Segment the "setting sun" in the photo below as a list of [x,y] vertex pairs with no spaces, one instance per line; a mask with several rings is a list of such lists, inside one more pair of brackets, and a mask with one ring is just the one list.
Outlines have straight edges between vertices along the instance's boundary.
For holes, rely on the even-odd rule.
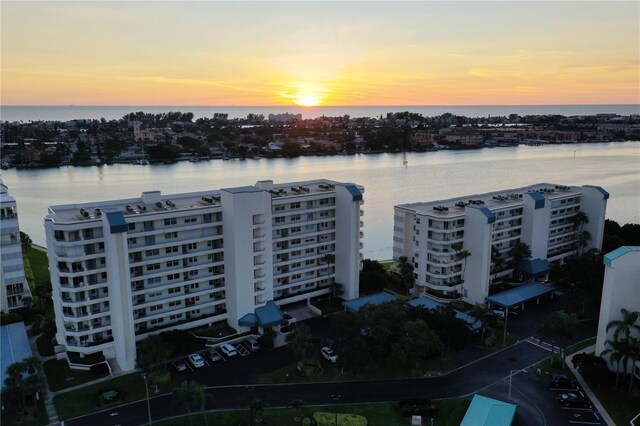
[[320,100],[318,96],[310,95],[302,95],[298,97],[294,101],[297,105],[310,107],[313,106],[318,106],[320,102]]

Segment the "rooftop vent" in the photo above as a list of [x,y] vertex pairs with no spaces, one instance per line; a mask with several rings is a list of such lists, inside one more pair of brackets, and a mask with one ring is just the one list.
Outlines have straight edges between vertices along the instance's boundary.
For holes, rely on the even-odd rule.
[[95,208],[94,213],[96,216],[100,217],[102,214],[101,209],[99,208]]
[[163,208],[163,206],[161,202],[156,202],[155,204],[157,208]]
[[166,205],[167,205],[171,207],[175,207],[175,205],[171,200],[167,200],[165,201]]
[[146,206],[142,204],[138,204],[137,207],[141,212],[145,212],[147,210]]

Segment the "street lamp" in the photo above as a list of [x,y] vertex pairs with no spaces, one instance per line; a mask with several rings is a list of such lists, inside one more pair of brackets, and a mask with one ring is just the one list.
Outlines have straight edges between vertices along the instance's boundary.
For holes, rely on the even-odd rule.
[[509,313],[509,309],[510,308],[506,307],[504,321],[503,343],[503,346],[507,345],[506,344],[507,326],[508,317]]
[[148,416],[149,422],[149,426],[153,425],[152,424],[151,413],[150,404],[149,393],[148,389],[147,376],[146,374],[142,374],[143,380],[144,378],[146,392],[147,400]]
[[[331,394],[331,397],[334,402],[335,405],[337,405],[341,398],[341,395],[339,394]],[[335,426],[338,426],[338,413],[337,408],[336,406],[335,417]]]
[[510,370],[509,381],[509,393],[508,400],[511,401],[512,379],[513,373],[513,372],[520,373],[518,372],[523,372],[527,373],[528,371],[525,369],[517,369],[515,370]]

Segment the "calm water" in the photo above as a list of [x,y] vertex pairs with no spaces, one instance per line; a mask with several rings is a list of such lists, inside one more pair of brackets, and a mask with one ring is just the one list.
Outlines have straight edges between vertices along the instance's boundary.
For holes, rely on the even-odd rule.
[[140,166],[132,165],[114,165],[99,167],[66,167],[54,169],[24,170],[3,170],[3,179],[17,200],[21,227],[38,244],[44,244],[43,218],[49,205],[138,197],[142,191],[159,190],[166,194],[252,184],[265,178],[280,182],[322,178],[355,182],[365,186],[364,257],[386,259],[392,257],[393,205],[398,204],[447,198],[527,185],[538,182],[565,184],[591,184],[603,186],[611,195],[606,216],[621,223],[640,223],[640,142],[622,143],[500,148],[469,151],[447,151],[407,154],[407,167],[403,165],[403,154],[392,154],[223,161],[218,160],[196,163],[183,162],[169,165]]
[[193,112],[195,118],[212,117],[214,113],[228,113],[230,118],[245,118],[249,113],[269,115],[287,112],[292,113],[301,113],[305,119],[326,116],[377,117],[392,112],[410,111],[428,116],[437,116],[448,112],[469,117],[506,116],[513,113],[521,115],[533,115],[558,114],[567,116],[576,115],[592,115],[600,113],[615,113],[621,115],[640,114],[640,105],[510,105],[508,106],[330,106],[312,107],[290,106],[163,106],[0,106],[0,118],[6,121],[53,120],[64,121],[74,119],[98,119],[102,117],[108,120],[121,118],[131,112],[142,111],[153,114],[171,111]]

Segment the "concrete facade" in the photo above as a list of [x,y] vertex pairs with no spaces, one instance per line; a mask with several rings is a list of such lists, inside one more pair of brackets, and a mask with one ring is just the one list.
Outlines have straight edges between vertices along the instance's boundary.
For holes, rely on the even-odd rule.
[[32,296],[25,275],[17,207],[15,198],[8,191],[0,176],[0,312],[4,313],[24,307],[23,298]]
[[[442,200],[398,205],[394,207],[394,219],[393,256],[396,261],[402,256],[406,256],[413,265],[417,292],[451,299],[457,293],[463,293],[464,298],[475,303],[484,303],[493,279],[511,274],[509,251],[518,242],[526,243],[531,248],[531,259],[545,259],[551,262],[559,262],[566,257],[574,255],[578,249],[584,251],[602,246],[606,205],[609,194],[600,187],[590,186],[568,186],[540,183],[531,186]],[[578,212],[585,212],[589,222],[578,227],[572,220]],[[578,242],[578,235],[581,230],[589,232],[591,238],[582,247]],[[471,255],[463,260],[454,249],[455,243],[462,243],[462,250],[467,250]],[[493,259],[496,255],[503,259],[503,267],[497,272]]]
[[[189,329],[224,321],[241,332],[249,329],[239,325],[239,320],[272,300],[281,306],[329,293],[332,281],[342,284],[343,298],[357,297],[360,262],[363,192],[362,186],[326,180],[316,180],[274,185],[273,181],[261,181],[253,186],[163,196],[159,191],[144,192],[139,198],[72,205],[50,206],[45,225],[57,326],[57,341],[68,350],[83,355],[101,352],[109,359],[114,358],[124,371],[135,368],[136,343],[150,334],[175,329]],[[326,254],[335,255],[335,262],[326,262]]]
[[[605,272],[601,305],[598,326],[598,332],[596,341],[595,354],[600,355],[608,346],[605,340],[613,340],[614,329],[607,332],[606,327],[611,321],[623,319],[621,309],[625,309],[631,312],[640,310],[640,247],[623,246],[609,253],[604,256]],[[609,358],[605,356],[612,370],[618,367],[610,362]],[[640,333],[634,331],[631,337],[640,338]],[[631,371],[631,363],[627,367],[627,372]]]

